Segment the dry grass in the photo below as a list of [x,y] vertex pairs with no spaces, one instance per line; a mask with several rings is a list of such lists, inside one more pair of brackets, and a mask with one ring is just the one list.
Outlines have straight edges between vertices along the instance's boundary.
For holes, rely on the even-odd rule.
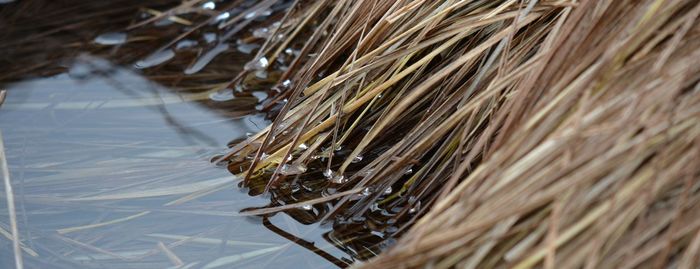
[[[267,180],[267,190],[297,179],[319,155],[331,185],[341,189],[367,192],[338,199],[329,215],[341,219],[363,216],[379,208],[393,213],[390,218],[401,221],[397,234],[411,227],[394,248],[358,268],[410,267],[459,268],[541,267],[552,268],[644,268],[649,267],[694,268],[698,265],[700,177],[700,87],[700,28],[696,22],[700,5],[695,1],[319,1],[290,11],[291,24],[279,28],[285,39],[270,39],[257,57],[273,60],[308,18],[326,10],[292,67],[279,81],[290,80],[292,86],[282,94],[288,101],[272,126],[238,146],[228,156],[235,162],[256,155],[246,174],[249,182],[261,176]],[[250,214],[270,213],[276,209],[264,209]],[[328,201],[322,197],[303,204]]]
[[[511,268],[697,268],[700,248],[700,78],[700,4],[694,0],[545,0],[396,0],[298,0],[287,7],[277,26],[270,21],[266,40],[246,69],[224,82],[206,86],[218,89],[247,83],[255,75],[275,80],[277,93],[263,108],[277,119],[268,128],[233,147],[229,153],[218,160],[244,176],[249,187],[276,193],[287,186],[326,177],[323,187],[336,193],[244,213],[263,215],[324,202],[332,207],[321,216],[326,220],[360,222],[381,212],[384,226],[374,228],[401,239],[393,248],[364,264],[355,264],[360,268]],[[217,25],[225,32],[235,34],[252,23],[256,15],[279,1],[260,1]],[[168,17],[183,24],[194,22],[181,16],[206,1],[191,0],[165,12],[156,12],[152,20]],[[176,202],[183,203],[214,191],[208,188]],[[186,32],[166,41],[161,50],[193,33]],[[209,24],[208,20],[193,23],[193,30]],[[150,22],[134,23],[133,30]],[[232,7],[244,1],[229,1]]]

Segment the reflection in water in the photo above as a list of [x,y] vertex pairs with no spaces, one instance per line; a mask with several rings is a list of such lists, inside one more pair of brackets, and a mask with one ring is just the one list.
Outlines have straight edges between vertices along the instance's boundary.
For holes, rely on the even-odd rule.
[[[278,268],[296,264],[300,268],[325,268],[346,264],[346,254],[329,244],[323,237],[324,230],[318,224],[302,225],[284,213],[265,220],[238,216],[242,208],[267,205],[269,198],[248,196],[236,187],[237,179],[226,170],[213,166],[208,159],[224,150],[231,137],[245,138],[246,133],[254,133],[267,124],[261,115],[230,117],[227,105],[221,105],[222,112],[207,106],[211,92],[177,94],[142,77],[130,70],[115,67],[103,60],[83,56],[68,73],[9,85],[7,98],[0,108],[0,126],[4,136],[7,157],[14,187],[26,268],[165,268],[183,265],[188,268]],[[11,243],[5,236],[9,230],[8,213],[3,210],[0,215],[0,268],[12,267]],[[209,194],[195,199],[186,199],[204,193]],[[6,208],[4,196],[0,206]]]

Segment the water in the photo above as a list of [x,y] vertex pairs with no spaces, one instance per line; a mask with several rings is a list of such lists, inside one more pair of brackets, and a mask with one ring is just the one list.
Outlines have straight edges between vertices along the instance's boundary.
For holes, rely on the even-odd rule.
[[127,39],[127,35],[126,33],[118,32],[108,32],[97,36],[94,40],[95,44],[106,45],[119,45],[125,43]]
[[[210,106],[210,92],[181,94],[150,81],[131,69],[113,66],[103,59],[84,57],[75,64],[74,75],[65,73],[50,77],[30,79],[0,87],[8,90],[7,98],[0,108],[0,123],[15,194],[20,234],[23,244],[29,252],[37,252],[37,257],[24,253],[26,268],[167,268],[176,265],[165,253],[170,251],[191,268],[285,268],[292,263],[297,268],[333,268],[334,263],[309,250],[310,246],[339,259],[349,256],[323,238],[330,230],[317,224],[301,225],[287,214],[277,214],[266,220],[238,215],[242,208],[268,205],[269,198],[250,196],[237,187],[238,178],[210,163],[210,158],[220,153],[231,139],[256,132],[268,124],[261,115],[231,116]],[[0,236],[0,268],[10,268],[12,264],[10,241]],[[0,202],[0,229],[10,230],[4,197]],[[217,190],[193,200],[183,199],[190,195],[211,190]]]
[[134,65],[136,68],[143,69],[148,68],[162,64],[170,60],[175,56],[175,52],[171,49],[167,49],[160,51],[158,51],[148,56],[141,60],[137,61]]
[[229,45],[225,43],[218,45],[212,49],[205,53],[196,60],[194,64],[186,69],[184,73],[188,75],[194,74],[202,70],[207,65],[218,55],[224,52],[229,49]]

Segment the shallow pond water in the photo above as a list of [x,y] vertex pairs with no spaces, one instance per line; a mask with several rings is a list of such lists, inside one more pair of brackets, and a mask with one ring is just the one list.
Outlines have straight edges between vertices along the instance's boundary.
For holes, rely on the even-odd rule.
[[[271,199],[264,196],[251,196],[237,187],[238,179],[223,168],[214,166],[209,159],[225,150],[230,139],[242,138],[263,128],[268,122],[260,115],[232,115],[209,99],[216,92],[181,93],[150,81],[131,68],[118,67],[103,59],[87,56],[73,62],[69,72],[48,77],[34,78],[2,86],[7,92],[7,98],[0,107],[0,122],[14,194],[25,268],[188,268],[292,268],[332,268],[350,261],[347,254],[323,238],[329,229],[316,224],[304,225],[283,213],[264,219],[240,216],[240,209],[267,205]],[[0,268],[13,267],[11,242],[7,236],[10,229],[4,189],[0,203]]]

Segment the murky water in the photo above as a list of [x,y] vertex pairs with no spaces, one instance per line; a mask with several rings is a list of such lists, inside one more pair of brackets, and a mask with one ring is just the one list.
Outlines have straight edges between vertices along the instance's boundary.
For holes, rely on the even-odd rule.
[[[212,103],[233,101],[231,97],[209,102],[218,92],[180,93],[144,78],[133,69],[113,66],[106,60],[88,56],[74,63],[69,72],[49,77],[31,79],[3,86],[8,91],[7,98],[0,108],[0,129],[4,137],[5,151],[13,184],[24,259],[27,268],[205,268],[292,268],[331,268],[343,264],[340,260],[349,258],[346,253],[328,243],[326,229],[316,224],[302,225],[284,213],[267,219],[238,216],[242,208],[267,205],[270,200],[265,196],[251,197],[237,187],[238,179],[225,169],[212,165],[210,159],[224,150],[231,139],[242,138],[263,128],[267,123],[261,115],[232,115],[226,110],[211,106]],[[8,237],[9,220],[4,192],[0,201],[0,268],[13,267],[11,243]]]

